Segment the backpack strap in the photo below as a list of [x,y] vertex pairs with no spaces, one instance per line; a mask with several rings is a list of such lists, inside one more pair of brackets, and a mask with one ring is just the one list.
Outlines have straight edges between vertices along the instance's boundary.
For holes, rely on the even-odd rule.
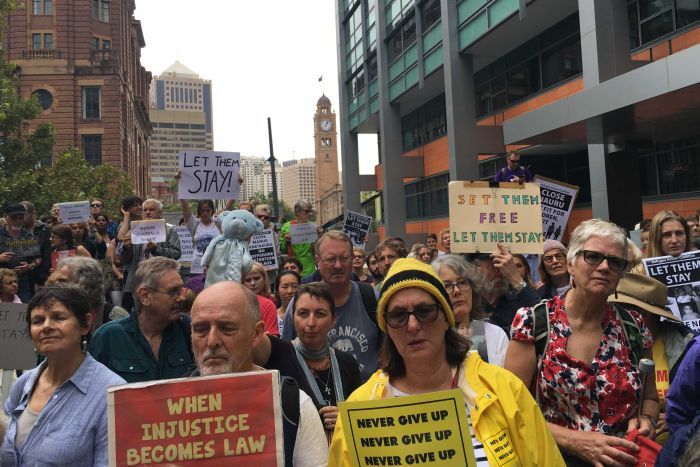
[[485,362],[489,363],[487,344],[485,334],[485,322],[481,320],[472,320],[470,326],[471,334],[470,339],[472,343],[472,349],[477,350],[481,358]]
[[611,302],[610,303],[616,313],[622,324],[623,331],[630,347],[630,353],[634,365],[638,367],[643,351],[643,346],[641,332],[637,324],[629,312],[629,311],[615,303]]
[[370,318],[374,324],[378,327],[377,320],[377,315],[376,311],[377,305],[377,301],[374,289],[370,284],[360,282],[356,282],[359,288],[363,305],[365,310]]
[[285,467],[293,467],[293,456],[296,439],[300,417],[299,388],[297,381],[293,378],[281,376],[280,393],[283,418],[284,451],[285,463]]

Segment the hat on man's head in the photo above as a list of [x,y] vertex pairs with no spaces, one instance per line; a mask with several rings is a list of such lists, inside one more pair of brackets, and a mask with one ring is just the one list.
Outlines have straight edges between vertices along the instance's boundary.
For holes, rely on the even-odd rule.
[[634,273],[627,273],[620,280],[617,287],[616,294],[608,296],[608,301],[625,304],[631,304],[651,313],[677,321],[680,321],[677,317],[665,309],[668,293],[667,286],[656,280],[645,275]]
[[4,214],[10,216],[14,214],[25,214],[27,213],[27,209],[22,205],[18,203],[13,203],[7,205],[4,210]]
[[543,255],[549,251],[554,249],[558,249],[563,251],[566,252],[567,248],[560,242],[556,240],[552,239],[546,239],[544,243],[543,251]]
[[386,333],[386,323],[384,317],[387,305],[394,294],[402,289],[413,288],[419,288],[431,294],[440,305],[444,312],[447,320],[451,326],[455,326],[455,320],[449,297],[440,278],[431,266],[413,258],[400,258],[393,263],[382,285],[377,306],[377,321],[381,330]]

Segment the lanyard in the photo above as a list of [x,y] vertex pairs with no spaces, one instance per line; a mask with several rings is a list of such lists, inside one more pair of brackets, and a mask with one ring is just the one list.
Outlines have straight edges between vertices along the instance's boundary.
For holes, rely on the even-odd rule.
[[[294,339],[294,343],[295,353],[298,361],[304,373],[304,375],[313,393],[313,396],[319,406],[323,406],[330,405],[330,401],[324,399],[321,395],[320,389],[315,379],[312,374],[310,369],[304,358],[296,347],[299,345],[298,339]],[[336,404],[345,400],[339,371],[339,367],[334,349],[331,346],[329,349],[331,366],[331,370],[336,398]]]

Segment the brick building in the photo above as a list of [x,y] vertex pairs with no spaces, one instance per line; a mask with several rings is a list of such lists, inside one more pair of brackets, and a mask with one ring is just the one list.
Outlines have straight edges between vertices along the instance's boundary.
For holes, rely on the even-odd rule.
[[147,106],[147,98],[151,75],[140,63],[140,53],[145,44],[140,22],[134,18],[135,0],[74,0],[70,3],[50,0],[26,0],[7,19],[3,46],[6,60],[18,65],[20,73],[20,94],[26,98],[36,94],[43,109],[36,122],[52,122],[55,132],[54,158],[69,147],[78,147],[83,151],[88,162],[94,165],[109,164],[124,170],[132,180],[136,193],[144,195],[150,192],[150,154],[148,142],[151,132]]

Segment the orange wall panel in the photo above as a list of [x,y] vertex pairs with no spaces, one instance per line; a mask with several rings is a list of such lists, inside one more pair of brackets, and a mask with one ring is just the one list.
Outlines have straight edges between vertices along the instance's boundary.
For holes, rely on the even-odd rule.
[[382,176],[383,174],[382,169],[383,171],[383,165],[379,164],[375,166],[375,170],[376,186],[377,191],[381,191],[383,188],[383,180]]

